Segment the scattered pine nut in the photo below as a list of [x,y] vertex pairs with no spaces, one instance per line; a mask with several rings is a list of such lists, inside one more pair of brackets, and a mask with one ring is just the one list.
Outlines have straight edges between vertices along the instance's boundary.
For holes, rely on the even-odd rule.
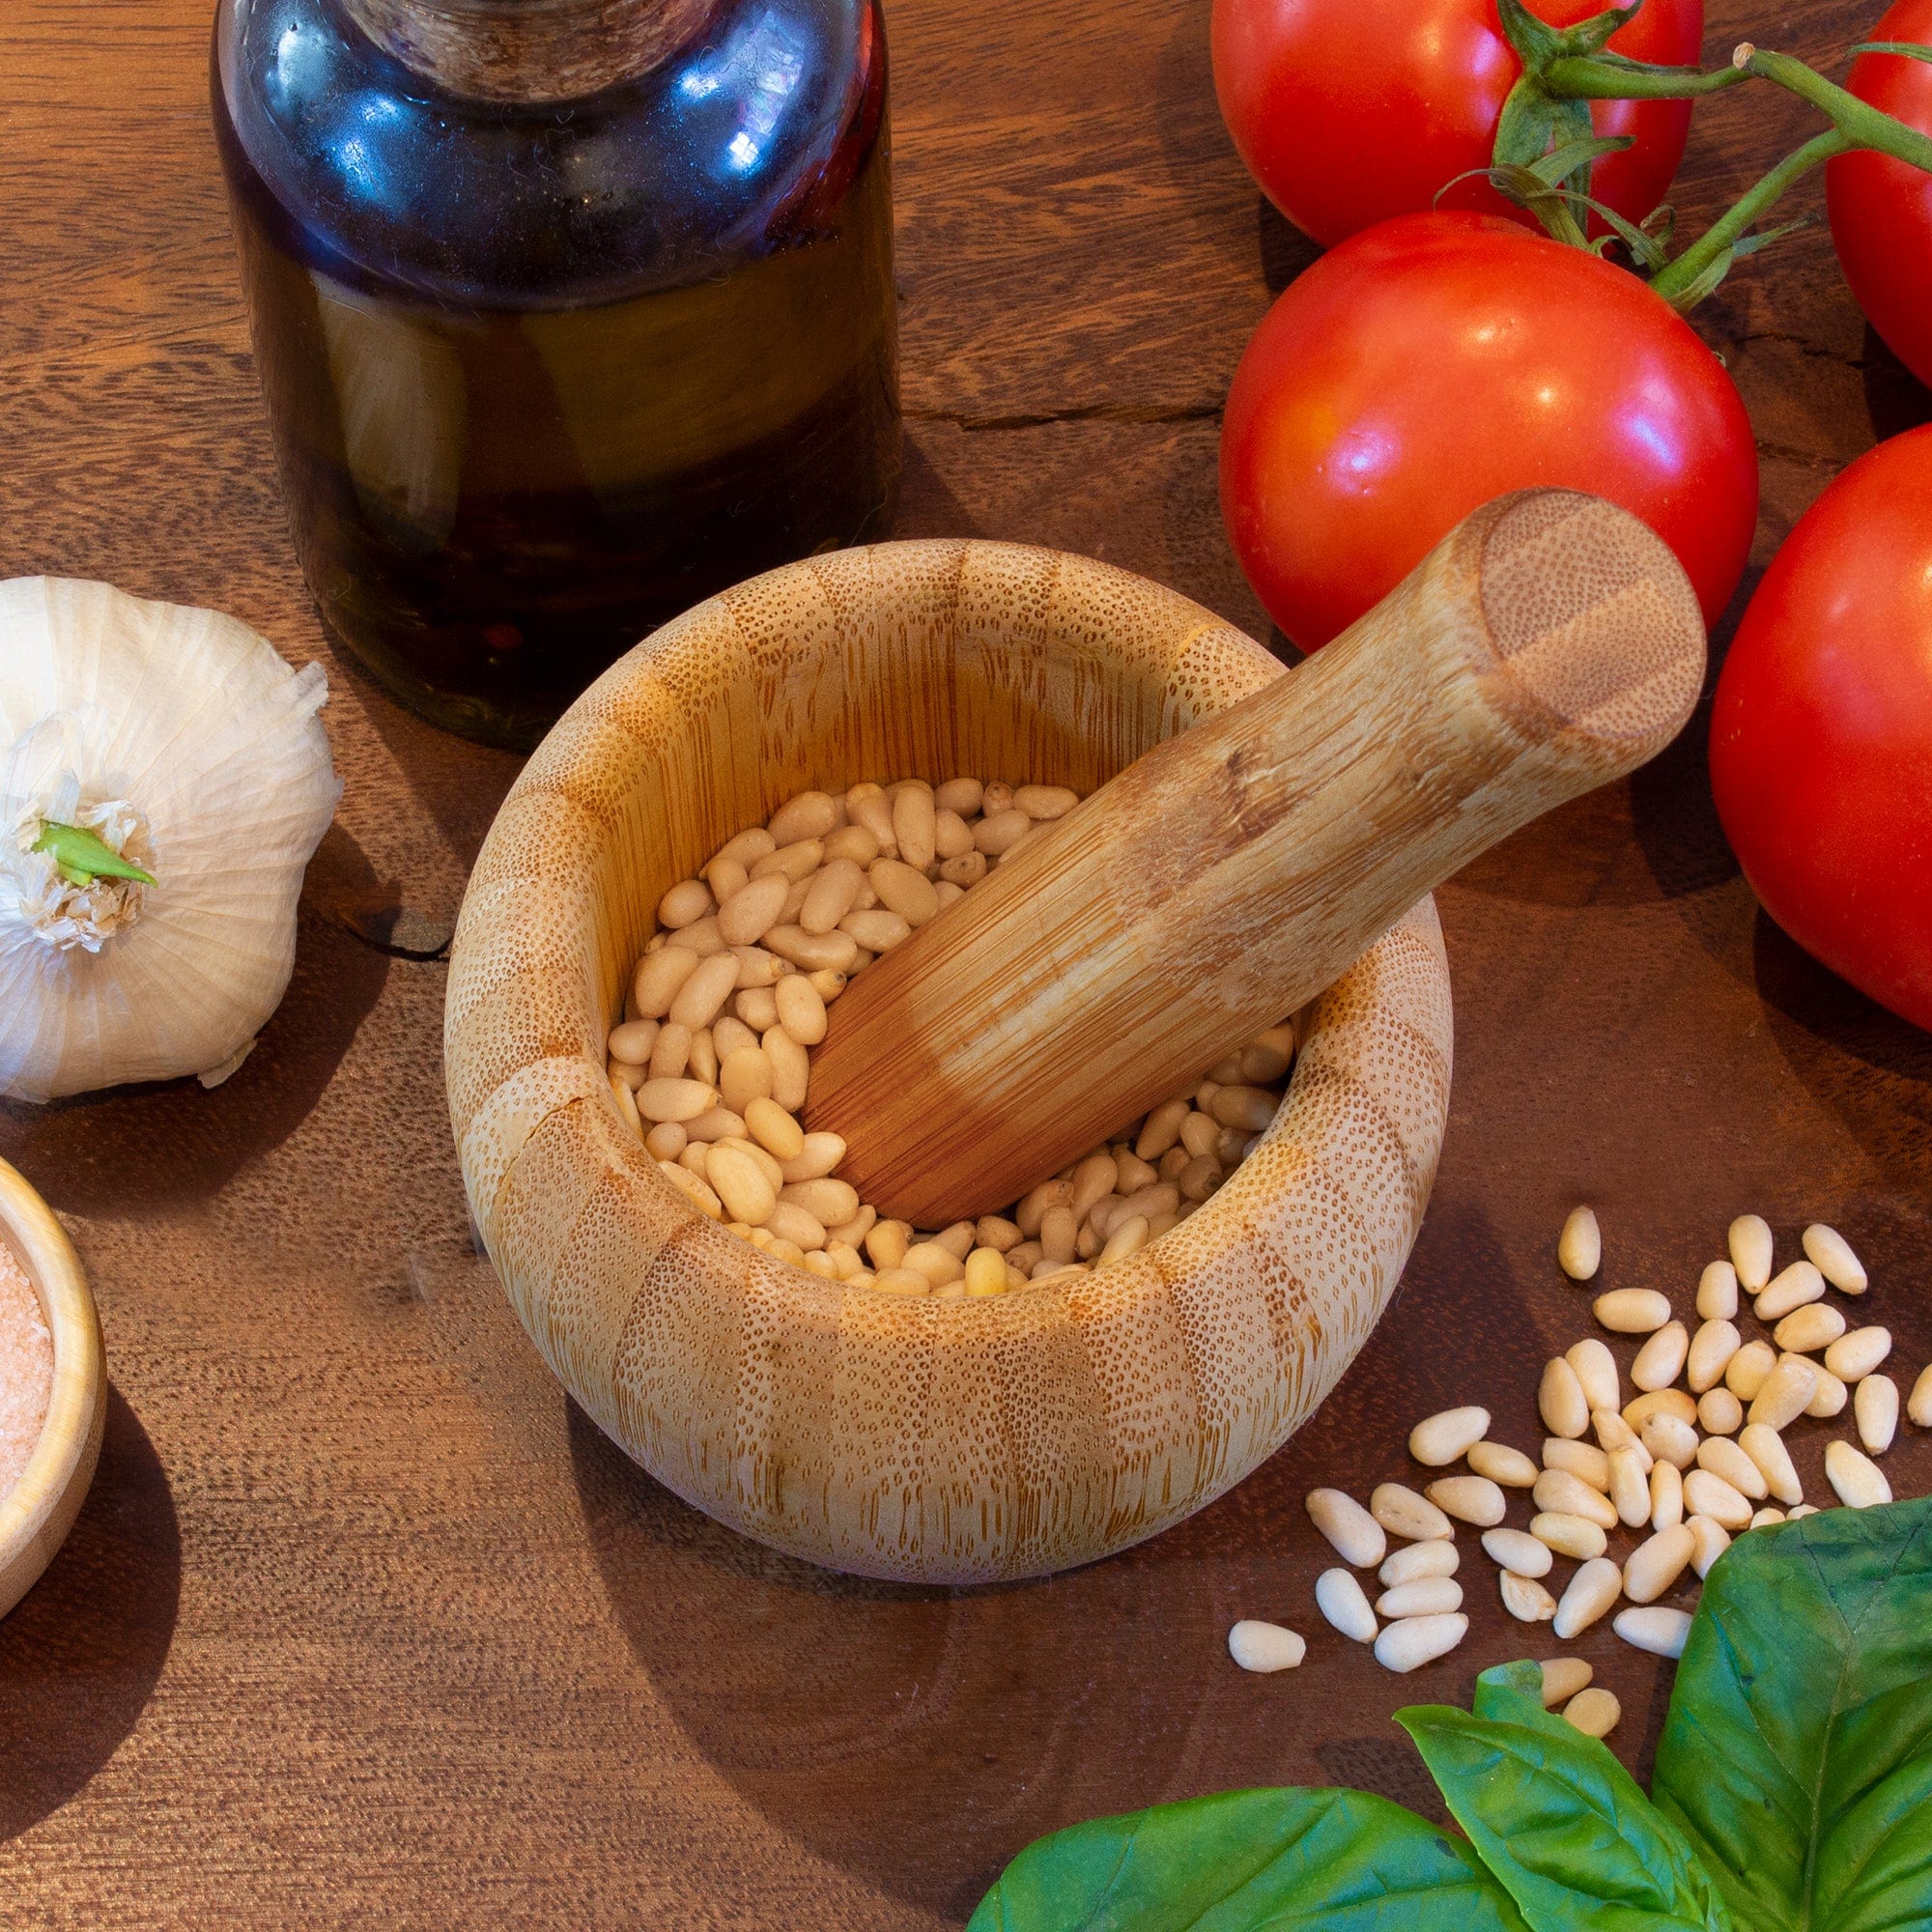
[[1552,1620],[1556,1610],[1555,1601],[1542,1582],[1506,1570],[1499,1573],[1499,1592],[1505,1608],[1512,1617],[1524,1624]]
[[1543,1703],[1546,1709],[1566,1704],[1590,1685],[1594,1674],[1592,1665],[1586,1661],[1577,1658],[1556,1658],[1543,1661],[1541,1664]]
[[1776,1322],[1802,1306],[1821,1299],[1826,1292],[1825,1279],[1812,1263],[1802,1260],[1791,1264],[1772,1280],[1756,1297],[1754,1311],[1761,1322]]
[[1705,1320],[1692,1338],[1687,1354],[1686,1380],[1691,1392],[1700,1396],[1719,1382],[1727,1366],[1742,1346],[1742,1337],[1734,1322],[1726,1318],[1710,1318]]
[[1663,1326],[1672,1318],[1668,1298],[1658,1291],[1638,1289],[1612,1290],[1599,1296],[1593,1304],[1594,1317],[1604,1326],[1616,1333],[1648,1335]]
[[1802,1241],[1805,1254],[1832,1286],[1848,1294],[1861,1294],[1866,1292],[1868,1281],[1866,1270],[1844,1237],[1827,1224],[1815,1223],[1804,1229]]
[[1441,1576],[1422,1577],[1388,1588],[1377,1600],[1374,1606],[1378,1616],[1390,1620],[1443,1614],[1460,1609],[1463,1600],[1462,1586],[1454,1577]]
[[1637,1389],[1648,1392],[1663,1389],[1675,1381],[1685,1366],[1689,1345],[1689,1336],[1684,1322],[1671,1320],[1652,1333],[1639,1350],[1631,1368],[1631,1380]]
[[1690,1529],[1681,1524],[1653,1534],[1630,1556],[1623,1570],[1623,1591],[1634,1605],[1650,1604],[1671,1587],[1690,1562],[1696,1547]]
[[1866,1508],[1889,1503],[1893,1498],[1889,1481],[1875,1463],[1848,1442],[1834,1439],[1826,1446],[1825,1469],[1828,1480],[1843,1504],[1852,1508]]
[[1780,1434],[1760,1424],[1746,1427],[1736,1445],[1760,1471],[1768,1493],[1786,1505],[1795,1505],[1803,1501],[1803,1487]]
[[1615,1563],[1601,1555],[1583,1562],[1571,1579],[1558,1604],[1553,1621],[1554,1634],[1566,1641],[1599,1619],[1613,1606],[1622,1591],[1622,1573]]
[[1472,1471],[1507,1488],[1527,1489],[1534,1484],[1538,1466],[1529,1457],[1510,1446],[1485,1440],[1471,1445],[1464,1458]]
[[1313,1522],[1347,1564],[1365,1568],[1379,1563],[1386,1549],[1386,1535],[1380,1523],[1363,1507],[1345,1492],[1331,1488],[1319,1488],[1308,1493],[1305,1506]]
[[1442,1467],[1457,1461],[1485,1436],[1492,1419],[1489,1409],[1472,1406],[1442,1411],[1426,1419],[1411,1431],[1408,1440],[1409,1454],[1418,1462],[1433,1467]]
[[1651,1511],[1649,1520],[1653,1531],[1662,1531],[1685,1520],[1682,1475],[1677,1465],[1669,1462],[1659,1461],[1652,1468],[1649,1485]]
[[1636,1528],[1647,1524],[1651,1512],[1651,1498],[1647,1472],[1639,1459],[1641,1450],[1633,1447],[1616,1450],[1610,1457],[1610,1499],[1620,1520],[1626,1526]]
[[1802,1306],[1776,1322],[1772,1338],[1778,1349],[1794,1352],[1806,1353],[1826,1350],[1844,1336],[1847,1324],[1843,1316],[1837,1309],[1822,1301]]
[[1558,1512],[1543,1512],[1532,1518],[1528,1532],[1559,1555],[1584,1560],[1603,1556],[1608,1545],[1604,1527],[1590,1519]]
[[1425,1495],[1448,1516],[1479,1527],[1489,1527],[1501,1522],[1506,1513],[1506,1500],[1500,1486],[1479,1475],[1463,1475],[1438,1479],[1426,1487]]
[[1748,1421],[1782,1430],[1803,1413],[1818,1390],[1820,1371],[1817,1366],[1799,1356],[1787,1355],[1777,1360],[1751,1399],[1747,1412]]
[[1615,1359],[1606,1345],[1596,1337],[1586,1337],[1572,1346],[1565,1354],[1583,1391],[1587,1406],[1592,1411],[1620,1408],[1622,1401],[1620,1375]]
[[1622,1707],[1614,1694],[1605,1688],[1584,1688],[1564,1705],[1561,1716],[1585,1735],[1599,1739],[1605,1738],[1620,1720]]
[[1698,1401],[1696,1421],[1709,1434],[1730,1434],[1736,1432],[1743,1422],[1743,1404],[1727,1386],[1719,1386],[1706,1392]]
[[1541,1512],[1579,1517],[1606,1531],[1616,1527],[1619,1520],[1617,1510],[1607,1496],[1566,1469],[1545,1469],[1532,1490],[1533,1499]]
[[[1765,1473],[1741,1442],[1720,1436],[1706,1439],[1698,1448],[1697,1467],[1720,1478],[1740,1494],[1753,1501],[1762,1501],[1769,1492]],[[1765,1430],[1766,1435],[1776,1435],[1775,1431]]]
[[1748,1528],[1753,1529],[1779,1524],[1786,1520],[1786,1514],[1781,1508],[1768,1505],[1759,1507],[1753,1514]]
[[1675,1413],[1658,1412],[1646,1418],[1638,1438],[1652,1455],[1654,1463],[1668,1463],[1682,1471],[1694,1462],[1698,1445],[1697,1429]]
[[1359,1582],[1351,1571],[1340,1567],[1327,1569],[1316,1579],[1315,1594],[1318,1608],[1332,1628],[1358,1643],[1373,1643],[1379,1630],[1376,1615]]
[[1287,1628],[1267,1622],[1244,1619],[1236,1623],[1229,1632],[1227,1641],[1230,1656],[1243,1670],[1259,1673],[1270,1673],[1298,1666],[1306,1656],[1306,1640]]
[[1889,1355],[1891,1345],[1890,1331],[1883,1326],[1865,1326],[1841,1335],[1825,1350],[1824,1365],[1828,1373],[1846,1382],[1858,1382],[1874,1372]]
[[1595,1276],[1601,1264],[1602,1241],[1600,1227],[1594,1211],[1587,1206],[1578,1206],[1571,1210],[1563,1225],[1557,1245],[1557,1260],[1563,1272],[1575,1281],[1587,1281]]
[[1729,1546],[1732,1539],[1723,1526],[1708,1517],[1693,1515],[1687,1519],[1686,1526],[1690,1530],[1693,1540],[1692,1566],[1700,1578],[1707,1577],[1710,1568]]
[[[1842,1412],[1850,1399],[1849,1386],[1827,1369],[1820,1367],[1817,1371],[1817,1383],[1810,1401],[1806,1404],[1804,1413],[1812,1418],[1830,1418]],[[1789,1356],[1781,1359],[1804,1360],[1807,1358]]]
[[1855,1420],[1861,1442],[1865,1451],[1875,1456],[1889,1449],[1895,1436],[1899,1408],[1899,1393],[1896,1383],[1883,1374],[1873,1374],[1859,1381],[1854,1401]]
[[1673,1416],[1688,1424],[1695,1422],[1696,1408],[1693,1399],[1683,1391],[1673,1388],[1641,1393],[1622,1410],[1623,1418],[1640,1436],[1645,1424],[1652,1416],[1660,1414]]
[[1405,1485],[1385,1482],[1376,1488],[1371,1496],[1370,1511],[1376,1521],[1387,1532],[1414,1542],[1454,1537],[1454,1528],[1448,1517],[1435,1505]]
[[1701,1275],[1696,1297],[1696,1311],[1703,1321],[1733,1321],[1738,1313],[1740,1285],[1735,1265],[1727,1260],[1708,1264]]
[[1745,1214],[1734,1219],[1728,1230],[1727,1241],[1730,1257],[1739,1285],[1747,1292],[1755,1293],[1766,1286],[1770,1279],[1774,1254],[1773,1236],[1768,1224],[1757,1214]]
[[1461,1611],[1405,1619],[1386,1626],[1375,1640],[1374,1653],[1378,1662],[1390,1670],[1403,1675],[1443,1656],[1460,1644],[1468,1630],[1468,1617]]
[[1551,1359],[1544,1370],[1538,1400],[1540,1412],[1546,1425],[1556,1437],[1580,1438],[1588,1425],[1589,1406],[1575,1370],[1565,1358],[1558,1356]]
[[1612,1624],[1616,1634],[1634,1647],[1663,1658],[1675,1660],[1681,1657],[1689,1636],[1692,1620],[1688,1611],[1659,1605],[1632,1607],[1619,1613]]
[[1487,1530],[1481,1539],[1485,1552],[1504,1570],[1523,1577],[1535,1579],[1548,1576],[1553,1565],[1552,1552],[1548,1547],[1525,1531],[1503,1526]]
[[1690,1515],[1707,1517],[1727,1530],[1738,1531],[1747,1526],[1753,1511],[1753,1504],[1731,1484],[1709,1470],[1699,1467],[1684,1476],[1684,1503]]

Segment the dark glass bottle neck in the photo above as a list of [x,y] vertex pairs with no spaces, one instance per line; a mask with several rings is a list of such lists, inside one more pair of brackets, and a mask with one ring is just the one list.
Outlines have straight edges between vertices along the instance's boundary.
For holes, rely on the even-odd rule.
[[721,6],[721,0],[340,0],[345,13],[379,47],[453,97],[481,101],[530,104],[580,99],[646,75],[702,35]]

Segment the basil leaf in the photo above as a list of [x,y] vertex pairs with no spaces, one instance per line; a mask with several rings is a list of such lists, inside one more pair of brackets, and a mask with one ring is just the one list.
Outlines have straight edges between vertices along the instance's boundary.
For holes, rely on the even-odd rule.
[[1508,1895],[1463,1843],[1389,1800],[1351,1790],[1289,1788],[1219,1794],[1076,1826],[1035,1842],[1014,1859],[973,1915],[969,1932],[1527,1932]]
[[1534,1932],[1730,1932],[1730,1913],[1683,1833],[1659,1813],[1608,1748],[1543,1707],[1538,1666],[1519,1663],[1484,1672],[1478,1679],[1475,1716],[1448,1706],[1412,1707],[1397,1713],[1482,1860],[1512,1895]]
[[1741,1538],[1711,1571],[1682,1661],[1656,1761],[1654,1789],[1658,1804],[1685,1829],[1743,1922],[1756,1932],[1873,1932],[1932,1922],[1932,1499],[1865,1510],[1836,1509]]

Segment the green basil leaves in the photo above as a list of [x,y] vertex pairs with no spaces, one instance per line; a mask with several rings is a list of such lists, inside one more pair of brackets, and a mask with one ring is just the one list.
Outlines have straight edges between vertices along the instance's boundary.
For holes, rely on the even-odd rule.
[[1339,1790],[1259,1790],[1193,1800],[1060,1832],[1022,1851],[982,1902],[968,1932],[1882,1932],[1932,1923],[1932,1499],[1866,1511],[1834,1510],[1743,1537],[1712,1569],[1678,1674],[1649,1799],[1606,1747],[1543,1708],[1539,1666],[1520,1662],[1482,1673],[1471,1711],[1429,1705],[1400,1712],[1467,1842],[1374,1795]]

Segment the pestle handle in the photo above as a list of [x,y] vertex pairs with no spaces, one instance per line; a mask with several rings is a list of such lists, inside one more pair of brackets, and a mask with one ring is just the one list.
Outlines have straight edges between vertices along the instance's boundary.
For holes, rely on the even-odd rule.
[[996,1209],[1101,1141],[1321,990],[1414,903],[1466,863],[1537,815],[1642,763],[1667,745],[1689,718],[1703,681],[1705,639],[1696,598],[1672,552],[1634,516],[1594,497],[1545,489],[1498,498],[1466,518],[1381,604],[1316,656],[1232,708],[1159,745],[1007,859],[959,904],[866,971],[837,1004],[813,1067],[807,1124],[845,1137],[843,1175],[881,1211],[928,1229]]

